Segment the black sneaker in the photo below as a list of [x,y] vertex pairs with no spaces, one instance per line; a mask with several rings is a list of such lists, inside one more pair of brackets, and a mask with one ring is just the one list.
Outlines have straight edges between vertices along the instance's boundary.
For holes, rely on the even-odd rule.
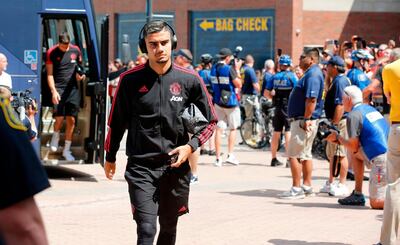
[[[351,172],[347,172],[346,180],[347,178],[347,180],[351,180],[354,181],[355,179],[355,177],[353,173]],[[365,176],[363,176],[363,181],[368,181],[369,179],[369,177]]]
[[205,150],[206,149],[201,149],[200,151],[200,155],[205,155],[209,154],[209,151]]
[[355,194],[355,193],[354,189],[353,192],[348,197],[344,198],[338,200],[338,203],[342,205],[362,206],[365,206],[365,199],[363,194]]
[[216,156],[216,151],[214,150],[209,150],[208,153],[208,155],[212,156]]
[[271,165],[272,167],[279,166],[283,165],[284,164],[277,159],[278,158],[273,158],[271,161]]

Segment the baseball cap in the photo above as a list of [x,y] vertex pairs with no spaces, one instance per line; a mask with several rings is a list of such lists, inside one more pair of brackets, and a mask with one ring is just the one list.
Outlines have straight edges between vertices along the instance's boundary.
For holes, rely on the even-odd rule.
[[187,49],[179,49],[178,52],[176,52],[175,56],[179,56],[179,55],[184,57],[190,61],[194,60],[193,59],[193,57],[191,51]]
[[324,55],[326,55],[332,57],[334,56],[332,52],[328,49],[326,49],[321,53]]
[[345,67],[345,63],[343,59],[339,56],[335,55],[336,56],[332,56],[332,58],[327,61],[321,62],[323,64],[328,64],[335,65],[341,67]]
[[217,57],[223,58],[228,56],[232,55],[232,51],[228,48],[222,48],[217,55]]

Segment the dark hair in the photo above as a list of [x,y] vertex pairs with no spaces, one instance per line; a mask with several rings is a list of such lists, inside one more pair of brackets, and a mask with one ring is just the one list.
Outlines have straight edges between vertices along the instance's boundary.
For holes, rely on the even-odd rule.
[[345,67],[340,66],[336,66],[338,73],[340,73],[341,74],[346,72]]
[[159,21],[158,20],[150,22],[144,26],[143,31],[143,37],[144,39],[147,35],[160,32],[164,30],[166,30],[170,33],[171,37],[172,38],[174,34],[170,26],[167,25],[165,21]]
[[307,50],[305,53],[306,56],[311,57],[313,58],[316,63],[319,63],[319,52],[318,48],[314,48]]
[[59,43],[65,44],[69,44],[70,42],[70,37],[68,33],[66,32],[61,32],[63,33],[59,34]]

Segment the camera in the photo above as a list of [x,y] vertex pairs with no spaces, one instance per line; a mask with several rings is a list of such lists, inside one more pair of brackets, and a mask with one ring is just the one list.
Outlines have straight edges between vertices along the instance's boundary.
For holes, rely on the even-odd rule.
[[323,139],[325,139],[332,133],[331,130],[333,130],[337,132],[338,135],[340,132],[338,128],[334,125],[327,123],[321,127],[321,132],[320,132]]
[[32,92],[28,89],[24,91],[21,91],[13,92],[12,95],[14,98],[12,102],[11,100],[11,105],[14,109],[15,110],[20,113],[20,112],[19,108],[23,107],[26,111],[31,105],[33,110],[37,111],[37,109],[35,105],[34,100],[33,98],[29,96]]
[[235,65],[235,60],[241,59],[239,57],[239,55],[243,50],[242,46],[237,46],[235,49],[234,53],[233,51],[233,57],[235,58],[230,61],[230,65]]

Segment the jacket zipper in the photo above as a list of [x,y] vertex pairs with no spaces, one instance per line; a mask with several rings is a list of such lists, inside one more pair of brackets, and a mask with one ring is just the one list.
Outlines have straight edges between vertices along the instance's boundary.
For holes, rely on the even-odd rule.
[[162,76],[160,74],[158,78],[159,83],[160,93],[159,110],[159,120],[160,128],[159,126],[160,132],[159,132],[161,144],[161,151],[163,152],[165,151],[164,147],[164,143],[162,135],[162,121],[161,112],[163,99],[162,96],[162,90],[163,90],[162,86],[162,82],[161,80]]

